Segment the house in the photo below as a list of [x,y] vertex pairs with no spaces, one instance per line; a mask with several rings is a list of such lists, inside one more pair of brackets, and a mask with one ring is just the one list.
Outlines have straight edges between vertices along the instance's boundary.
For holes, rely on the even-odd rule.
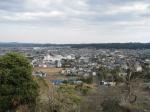
[[141,72],[142,70],[142,68],[140,64],[138,63],[136,63],[135,66],[135,68],[137,72]]
[[100,81],[100,85],[111,86],[115,86],[116,84],[116,82],[102,81],[104,80]]
[[95,76],[96,76],[96,72],[92,72],[92,75]]
[[33,73],[33,76],[44,77],[48,76],[47,75],[47,74],[41,71],[37,71]]
[[63,83],[63,80],[51,80],[50,82],[54,85],[59,85]]
[[148,83],[146,83],[145,88],[145,89],[150,91],[150,82]]

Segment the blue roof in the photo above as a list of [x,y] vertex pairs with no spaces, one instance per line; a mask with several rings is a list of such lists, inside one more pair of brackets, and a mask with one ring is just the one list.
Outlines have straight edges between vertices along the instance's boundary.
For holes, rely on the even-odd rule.
[[58,85],[62,83],[64,81],[62,80],[51,80],[50,82],[54,84],[54,85]]

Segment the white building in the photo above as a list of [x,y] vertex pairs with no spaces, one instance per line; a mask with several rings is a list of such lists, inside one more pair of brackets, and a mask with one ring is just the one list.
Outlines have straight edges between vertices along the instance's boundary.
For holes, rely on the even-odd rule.
[[53,62],[62,60],[64,57],[60,55],[52,55],[54,56],[50,55],[46,55],[46,57],[45,55],[43,61],[48,62],[53,61]]

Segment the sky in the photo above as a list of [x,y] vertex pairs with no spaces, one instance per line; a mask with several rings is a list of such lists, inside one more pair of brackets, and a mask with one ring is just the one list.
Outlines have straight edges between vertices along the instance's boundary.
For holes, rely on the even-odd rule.
[[119,43],[134,42],[143,42],[145,43],[150,42],[150,0],[0,0],[0,42],[14,42],[37,43],[56,43],[60,44],[73,43],[116,43],[121,42]]

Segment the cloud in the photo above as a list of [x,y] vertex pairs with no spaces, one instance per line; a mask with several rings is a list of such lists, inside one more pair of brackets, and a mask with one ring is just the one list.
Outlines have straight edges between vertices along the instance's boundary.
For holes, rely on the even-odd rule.
[[11,14],[12,15],[7,15],[1,16],[1,19],[5,20],[16,21],[23,21],[36,20],[41,18],[45,18],[50,17],[50,18],[57,17],[62,17],[64,15],[63,12],[57,11],[51,11],[49,12],[29,12],[17,13],[19,12],[15,13]]
[[[26,29],[26,27],[34,27],[33,30],[32,28],[33,33],[28,33],[32,35],[30,36],[35,36],[36,30],[37,32],[36,38],[41,34],[41,37],[45,32],[47,38],[53,36],[58,38],[62,36],[64,41],[68,34],[68,36],[75,38],[75,36],[80,37],[76,39],[82,39],[82,41],[87,40],[86,37],[92,42],[92,38],[89,37],[93,35],[94,41],[98,40],[99,37],[103,40],[107,40],[111,41],[113,39],[107,38],[114,35],[117,38],[121,37],[126,38],[121,34],[127,34],[129,37],[134,35],[128,34],[134,32],[139,31],[148,35],[150,34],[146,31],[150,28],[150,18],[149,20],[150,12],[150,0],[0,0],[0,24],[2,24],[0,27],[0,35],[3,31],[2,25],[7,26],[17,26]],[[45,28],[56,29],[53,33],[46,30],[47,32],[44,31]],[[36,27],[40,30],[37,31],[35,27]],[[103,35],[106,39],[102,39]],[[7,31],[10,32],[10,29]],[[16,33],[17,36],[17,30]]]
[[135,3],[119,6],[112,6],[111,9],[113,10],[108,9],[110,10],[105,13],[107,14],[112,14],[127,13],[138,13],[136,14],[144,13],[148,12],[150,8],[150,4],[142,3],[141,3],[137,2],[139,3]]
[[[29,21],[33,21],[37,20],[42,22],[43,21],[51,22],[50,20],[54,20],[54,16],[59,21],[70,21],[67,23],[70,23],[72,19],[73,21],[71,22],[75,22],[75,20],[80,20],[88,24],[94,23],[106,22],[123,21],[128,20],[132,20],[137,18],[137,16],[147,15],[150,14],[149,10],[150,4],[150,3],[143,2],[136,0],[135,1],[135,2],[128,0],[125,1],[121,0],[112,0],[108,1],[100,0],[57,0],[22,0],[22,2],[19,1],[21,0],[13,0],[10,2],[7,0],[4,2],[5,1],[0,1],[2,8],[1,6],[0,10],[2,13],[0,15],[1,19],[0,20],[4,22],[5,20],[8,21],[8,20],[12,21],[16,20],[17,21],[24,21],[28,22]],[[11,10],[11,9],[15,9],[16,10]],[[22,8],[20,7],[18,6],[22,6]]]
[[19,12],[24,10],[24,1],[26,0],[0,0],[0,10],[12,12]]

